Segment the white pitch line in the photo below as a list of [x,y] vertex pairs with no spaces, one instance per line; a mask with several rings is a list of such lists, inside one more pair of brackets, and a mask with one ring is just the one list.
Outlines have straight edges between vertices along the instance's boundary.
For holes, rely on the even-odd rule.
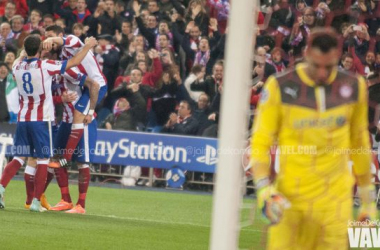
[[[208,225],[205,225],[193,223],[186,223],[172,222],[156,220],[144,219],[132,217],[121,217],[114,215],[101,215],[88,213],[82,216],[90,216],[95,217],[108,218],[120,220],[135,221],[152,223],[156,223],[174,225],[183,225],[201,227],[205,228],[209,228],[212,226]],[[242,228],[241,231],[258,232],[265,232],[261,230],[252,229],[248,229]],[[15,207],[6,207],[5,210],[7,209],[20,210],[27,211],[23,208]],[[60,212],[51,212],[47,211],[44,213],[54,213],[58,214]]]

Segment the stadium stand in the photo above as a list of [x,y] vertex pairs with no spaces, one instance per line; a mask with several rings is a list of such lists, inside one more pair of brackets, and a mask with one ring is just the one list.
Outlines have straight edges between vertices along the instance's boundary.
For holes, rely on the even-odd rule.
[[[227,23],[230,7],[230,0],[99,0],[58,0],[34,1],[18,0],[16,1],[0,1],[0,61],[5,63],[0,68],[0,122],[15,123],[18,101],[15,97],[16,86],[10,71],[6,77],[1,75],[1,69],[8,71],[15,57],[23,47],[23,40],[27,34],[36,32],[44,36],[45,28],[53,23],[65,28],[66,35],[73,34],[79,37],[82,41],[89,36],[96,36],[100,43],[94,50],[95,57],[107,80],[108,90],[107,97],[96,108],[98,125],[106,129],[155,133],[173,133],[216,138],[218,133],[218,123],[220,100],[223,90],[223,65],[225,40],[228,35]],[[259,13],[257,22],[260,28],[257,34],[257,54],[252,70],[251,109],[254,110],[260,98],[261,90],[268,76],[293,67],[303,59],[302,54],[311,30],[316,27],[334,27],[339,34],[342,51],[341,69],[360,74],[368,78],[370,95],[370,121],[375,120],[375,106],[380,103],[374,90],[380,81],[380,5],[378,1],[370,0],[261,0]],[[194,125],[191,132],[184,130],[187,118],[176,112],[184,100],[192,109],[190,115]],[[62,119],[61,109],[57,107],[57,123]],[[372,122],[370,130],[374,136],[376,132],[376,123]],[[154,172],[157,178],[162,177],[162,171],[157,168]],[[140,85],[137,90],[131,91],[130,84]],[[142,175],[148,176],[148,170],[144,169]],[[205,175],[195,176],[199,179],[205,179]]]

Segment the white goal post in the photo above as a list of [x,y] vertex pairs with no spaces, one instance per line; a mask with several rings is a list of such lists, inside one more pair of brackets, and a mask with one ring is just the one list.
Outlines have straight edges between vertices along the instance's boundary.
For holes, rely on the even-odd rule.
[[[257,18],[257,10],[256,6],[259,6],[259,0],[232,0],[228,24],[228,34],[226,46],[226,54],[224,68],[223,87],[218,149],[219,149],[219,157],[216,175],[216,185],[214,189],[214,195],[212,221],[210,248],[212,250],[234,250],[238,249],[238,242],[240,227],[240,210],[242,198],[241,187],[243,175],[243,169],[241,164],[243,151],[246,146],[246,134],[248,126],[248,119],[249,102],[253,56],[254,43]],[[232,148],[232,152],[241,150],[241,153],[231,153]]]

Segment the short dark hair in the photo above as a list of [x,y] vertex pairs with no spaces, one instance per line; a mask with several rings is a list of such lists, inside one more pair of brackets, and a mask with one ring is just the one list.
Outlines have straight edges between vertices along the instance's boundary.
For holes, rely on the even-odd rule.
[[54,16],[50,14],[45,14],[42,19],[44,20],[45,18],[49,18],[53,20],[54,22]]
[[123,18],[122,23],[128,23],[131,27],[132,25],[131,21],[127,20],[128,19],[124,19]]
[[38,9],[34,9],[29,13],[33,12],[37,12],[40,16],[42,18],[43,13]]
[[30,34],[31,35],[35,35],[42,36],[41,31],[38,29],[34,29],[36,30],[32,30]]
[[46,31],[52,31],[57,35],[61,34],[60,33],[64,34],[64,29],[61,27],[57,25],[50,25],[52,26],[48,26],[45,30]]
[[338,41],[336,32],[332,29],[330,28],[326,28],[320,29],[322,28],[318,28],[313,31],[312,32],[309,38],[308,45],[308,47],[313,48],[319,49],[322,53],[327,53],[332,49],[337,49],[338,47]]
[[192,113],[192,108],[191,104],[187,101],[186,100],[182,100],[181,103],[183,103],[187,105],[187,109],[191,112],[189,113]]
[[159,36],[165,36],[167,39],[168,40],[170,41],[170,38],[168,34],[164,33],[163,34],[159,34]]
[[10,69],[6,63],[4,62],[0,62],[0,68],[4,66],[4,68],[5,66],[9,73]]
[[196,74],[201,72],[203,67],[202,65],[198,64],[194,65],[191,69],[191,73]]
[[24,47],[26,52],[28,56],[34,56],[38,53],[40,49],[41,41],[40,37],[36,35],[28,35],[24,40]]
[[[143,73],[141,69],[137,67],[138,63],[137,63],[136,67],[133,67],[132,71],[131,69],[131,74],[133,70],[138,70],[141,74],[142,77]],[[140,61],[138,62],[142,62],[144,61]]]
[[343,62],[346,58],[350,58],[354,59],[353,55],[350,53],[345,53],[342,57],[341,61],[342,60]]

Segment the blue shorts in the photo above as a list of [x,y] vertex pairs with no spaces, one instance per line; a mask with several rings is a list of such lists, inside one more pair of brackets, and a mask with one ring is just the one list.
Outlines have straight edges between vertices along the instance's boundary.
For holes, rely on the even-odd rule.
[[[84,127],[83,135],[77,146],[73,155],[72,160],[82,163],[88,163],[92,162],[95,153],[97,137],[97,122],[95,118],[91,123]],[[57,134],[54,141],[54,153],[62,155],[65,152],[63,151],[66,147],[66,145],[70,136],[72,123],[68,123],[62,122],[59,127]]]
[[12,148],[12,153],[14,156],[18,156],[33,157],[41,159],[48,158],[52,157],[53,139],[52,132],[52,128],[50,122],[39,121],[37,122],[18,122],[17,125],[16,132],[14,140],[14,144]]
[[[90,95],[89,90],[88,88],[84,88],[84,91],[82,92],[82,96],[80,97],[78,101],[75,105],[75,109],[82,113],[86,115],[88,113],[90,104]],[[107,92],[107,85],[103,86],[99,89],[99,93],[98,97],[97,104],[100,103],[106,94]]]

